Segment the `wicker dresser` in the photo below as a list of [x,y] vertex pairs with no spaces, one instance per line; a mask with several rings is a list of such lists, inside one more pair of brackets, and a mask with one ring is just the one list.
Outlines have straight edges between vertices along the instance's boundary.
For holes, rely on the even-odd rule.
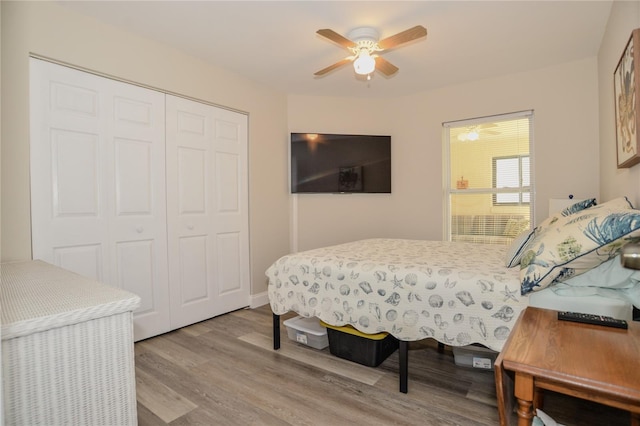
[[2,364],[4,425],[50,425],[63,424],[86,425],[136,425],[137,421],[132,314],[140,303],[140,298],[130,292],[98,283],[41,261],[29,261],[0,264],[0,293],[2,328]]

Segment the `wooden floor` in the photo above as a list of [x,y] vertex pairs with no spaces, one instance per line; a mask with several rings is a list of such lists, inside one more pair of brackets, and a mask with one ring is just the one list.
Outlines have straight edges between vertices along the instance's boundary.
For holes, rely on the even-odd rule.
[[[320,351],[289,340],[284,325],[281,350],[272,350],[272,316],[268,305],[255,309],[243,309],[135,344],[139,425],[454,425],[498,425],[493,372],[455,366],[452,351],[447,348],[444,353],[438,353],[435,343],[428,341],[411,343],[409,355],[409,393],[398,393],[398,353],[394,353],[377,368],[366,367],[331,355],[328,348]],[[629,425],[629,413],[549,392],[545,399],[545,412],[564,425]],[[283,320],[295,315],[282,315]]]

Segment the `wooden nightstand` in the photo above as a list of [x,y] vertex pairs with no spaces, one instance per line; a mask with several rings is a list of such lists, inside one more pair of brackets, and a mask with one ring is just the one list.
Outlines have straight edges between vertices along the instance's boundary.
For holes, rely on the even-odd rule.
[[496,387],[501,425],[509,425],[510,419],[512,395],[515,394],[518,406],[518,426],[530,425],[533,417],[533,408],[542,405],[542,388],[630,411],[632,426],[640,426],[640,322],[630,322],[628,330],[557,320],[557,311],[528,307],[520,316],[495,364]]

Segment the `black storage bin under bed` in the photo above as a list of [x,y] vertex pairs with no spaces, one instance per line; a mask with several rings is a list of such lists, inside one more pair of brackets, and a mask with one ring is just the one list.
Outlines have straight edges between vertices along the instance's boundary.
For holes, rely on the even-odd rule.
[[334,326],[321,322],[322,325],[327,328],[330,353],[338,357],[352,361],[366,366],[375,367],[379,365],[389,356],[399,348],[399,342],[395,337],[387,333],[365,334],[350,326]]

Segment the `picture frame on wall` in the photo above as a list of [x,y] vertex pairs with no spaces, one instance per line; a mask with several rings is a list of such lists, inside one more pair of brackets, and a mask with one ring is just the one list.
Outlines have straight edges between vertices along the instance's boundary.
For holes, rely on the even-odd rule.
[[617,168],[629,168],[640,162],[640,132],[638,128],[640,121],[640,107],[638,103],[640,99],[640,70],[636,69],[640,66],[640,28],[633,30],[614,72],[614,85],[616,132]]

